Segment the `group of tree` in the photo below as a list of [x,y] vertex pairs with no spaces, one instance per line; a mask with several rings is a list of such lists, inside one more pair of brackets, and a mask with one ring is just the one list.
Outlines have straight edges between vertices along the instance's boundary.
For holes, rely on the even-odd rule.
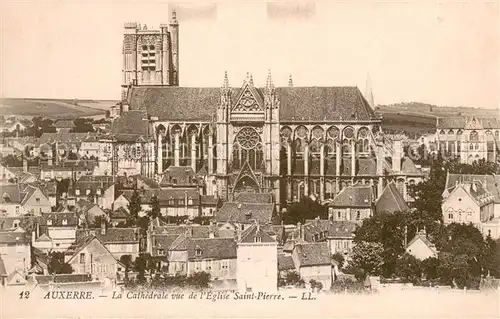
[[364,221],[362,226],[356,230],[351,260],[345,272],[355,275],[358,279],[363,280],[367,276],[373,275],[388,278],[397,277],[409,282],[418,283],[423,278],[436,281],[441,284],[472,288],[478,288],[481,276],[488,275],[499,277],[500,253],[500,240],[495,241],[489,237],[484,238],[480,231],[472,224],[461,224],[453,223],[446,226],[436,220],[427,236],[439,252],[437,258],[433,257],[421,261],[406,252],[405,242],[412,239],[418,228],[418,221],[412,213],[397,212],[392,214],[386,213],[380,213]]
[[278,285],[279,287],[292,286],[298,288],[304,288],[305,286],[305,281],[303,280],[298,272],[293,270],[294,271],[288,271],[283,274],[280,272],[278,272]]
[[314,219],[319,216],[322,219],[328,219],[328,212],[327,207],[321,204],[316,200],[309,197],[304,197],[298,202],[294,203],[288,207],[286,212],[283,214],[282,219],[283,223],[288,224],[297,224],[298,222],[303,223],[308,219]]
[[73,273],[73,268],[69,264],[65,262],[64,258],[64,254],[65,253],[61,252],[54,251],[49,254],[49,258],[48,269],[49,274],[69,274]]

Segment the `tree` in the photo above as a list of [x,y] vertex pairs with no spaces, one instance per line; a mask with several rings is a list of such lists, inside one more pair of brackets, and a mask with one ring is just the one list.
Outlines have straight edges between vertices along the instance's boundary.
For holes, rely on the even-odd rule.
[[160,205],[158,197],[155,194],[152,198],[152,202],[151,203],[152,208],[150,212],[148,212],[148,214],[149,218],[154,219],[158,218],[161,214],[160,209]]
[[378,243],[362,241],[357,241],[354,246],[352,252],[351,260],[348,267],[347,272],[355,275],[358,280],[363,280],[369,275],[380,275],[382,266],[385,263],[382,256],[384,251],[382,244]]
[[498,278],[500,277],[500,238],[495,241],[488,235],[485,241],[486,246],[485,251],[485,264],[484,266],[486,274],[489,272],[491,276]]
[[422,266],[420,261],[413,256],[407,253],[405,253],[397,260],[395,270],[395,275],[403,279],[408,282],[417,283],[421,277],[422,271]]
[[440,265],[440,260],[437,258],[433,257],[429,257],[429,258],[424,259],[421,264],[421,268],[423,272],[428,280],[433,280],[438,278],[438,269]]
[[101,228],[104,223],[104,225],[107,229],[108,228],[112,226],[107,216],[103,215],[97,215],[99,216],[95,216],[91,222],[89,224],[89,228]]
[[211,277],[210,273],[208,273],[203,271],[201,272],[196,272],[191,275],[187,278],[187,284],[195,288],[201,289],[204,288],[208,288],[209,286],[210,281]]
[[128,279],[128,273],[130,269],[132,262],[132,256],[130,255],[123,255],[120,257],[120,261],[125,267],[125,281],[129,280]]
[[283,217],[283,222],[286,224],[296,224],[299,222],[304,223],[306,219],[313,219],[317,217],[324,219],[328,217],[327,207],[323,206],[319,202],[308,197],[303,197],[300,202],[294,203],[289,207],[287,211]]
[[21,167],[23,164],[22,159],[21,157],[10,154],[2,157],[1,160],[2,165],[9,167]]
[[138,273],[137,279],[141,282],[145,281],[145,275],[146,271],[153,271],[157,268],[156,267],[155,261],[149,253],[140,253],[138,257],[135,259],[134,264],[134,268]]
[[64,261],[64,253],[60,252],[52,252],[49,254],[49,258],[48,271],[51,274],[69,274],[73,273],[73,268],[69,264]]
[[141,210],[141,198],[139,192],[135,189],[132,195],[128,206],[129,212],[127,219],[128,224],[132,226],[133,224],[133,226],[137,225],[137,221],[139,217],[138,215]]
[[94,132],[93,125],[92,127],[93,120],[89,118],[76,118],[78,119],[74,120],[75,127],[73,128],[73,132],[77,133],[81,133]]
[[338,268],[341,269],[342,269],[345,261],[344,255],[341,253],[338,252],[332,255],[332,259],[338,263]]

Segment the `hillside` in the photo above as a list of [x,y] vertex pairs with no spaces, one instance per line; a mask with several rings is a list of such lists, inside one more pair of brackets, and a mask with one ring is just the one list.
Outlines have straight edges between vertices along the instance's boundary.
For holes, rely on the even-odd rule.
[[15,115],[21,117],[27,117],[40,116],[51,118],[67,118],[90,117],[100,117],[104,116],[109,107],[115,104],[116,101],[82,100],[52,99],[36,99],[14,98],[2,98],[0,101],[0,115]]
[[385,131],[403,131],[412,135],[417,135],[434,132],[437,117],[458,117],[462,116],[467,117],[474,116],[487,118],[490,117],[499,117],[499,109],[486,109],[466,107],[447,107],[415,102],[409,103],[400,103],[388,105],[379,105],[374,110],[383,117],[382,126]]

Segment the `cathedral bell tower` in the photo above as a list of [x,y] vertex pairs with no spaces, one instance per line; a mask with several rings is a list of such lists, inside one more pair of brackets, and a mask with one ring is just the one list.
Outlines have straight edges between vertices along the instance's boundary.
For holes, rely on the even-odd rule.
[[172,11],[171,19],[169,24],[161,24],[158,30],[149,30],[146,25],[142,26],[138,23],[134,22],[125,23],[124,28],[124,34],[122,54],[123,58],[122,69],[122,89],[121,100],[126,99],[128,88],[132,86],[156,85],[173,86],[179,86],[179,24],[176,16],[176,12]]

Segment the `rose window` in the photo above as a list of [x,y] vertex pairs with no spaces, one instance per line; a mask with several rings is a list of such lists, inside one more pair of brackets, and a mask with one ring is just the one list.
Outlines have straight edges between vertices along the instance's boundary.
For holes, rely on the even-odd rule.
[[353,137],[354,135],[354,130],[351,128],[349,127],[344,130],[344,137],[349,139]]
[[256,131],[250,128],[244,128],[238,133],[237,140],[239,146],[245,149],[253,149],[259,143],[260,139],[260,137]]

